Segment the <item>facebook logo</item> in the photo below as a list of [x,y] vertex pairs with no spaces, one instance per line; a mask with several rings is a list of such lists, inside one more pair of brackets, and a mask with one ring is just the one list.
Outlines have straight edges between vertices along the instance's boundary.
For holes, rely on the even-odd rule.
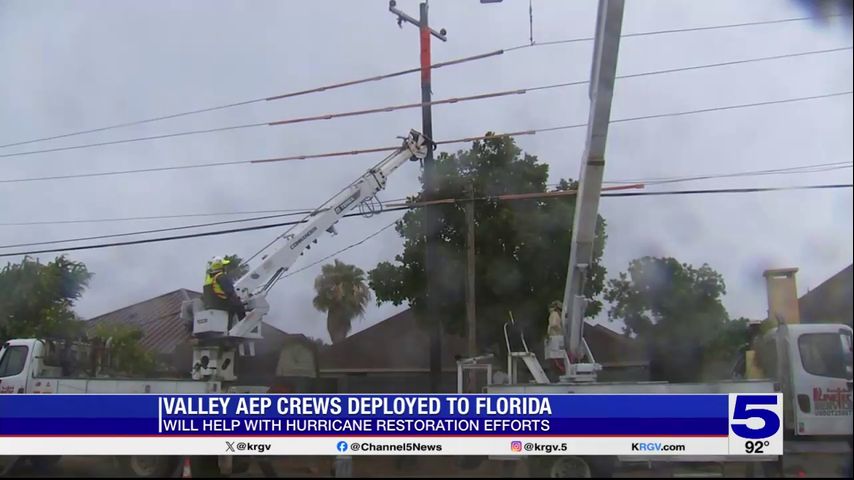
[[348,448],[348,444],[344,441],[339,441],[337,444],[337,450],[340,452],[346,452]]

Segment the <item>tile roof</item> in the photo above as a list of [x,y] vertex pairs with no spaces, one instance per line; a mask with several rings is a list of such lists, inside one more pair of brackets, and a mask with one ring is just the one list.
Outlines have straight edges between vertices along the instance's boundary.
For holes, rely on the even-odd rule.
[[91,333],[98,325],[123,325],[135,327],[141,330],[144,335],[139,344],[150,351],[160,354],[171,354],[177,346],[188,342],[190,337],[179,317],[182,302],[186,300],[200,297],[201,293],[185,289],[179,289],[93,318],[86,322],[86,330]]
[[[98,325],[124,325],[141,329],[143,336],[139,344],[146,349],[160,355],[173,355],[178,348],[185,357],[190,350],[189,343],[191,336],[180,319],[180,309],[183,301],[201,297],[201,293],[186,289],[179,289],[108,313],[92,318],[86,322],[86,330],[91,333]],[[261,332],[264,338],[256,342],[256,355],[260,356],[270,353],[277,353],[280,348],[288,342],[294,341],[312,344],[310,340],[300,334],[288,334],[264,322]]]

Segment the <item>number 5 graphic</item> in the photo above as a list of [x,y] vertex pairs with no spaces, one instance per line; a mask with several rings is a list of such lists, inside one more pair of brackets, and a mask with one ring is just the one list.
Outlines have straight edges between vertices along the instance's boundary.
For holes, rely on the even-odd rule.
[[758,418],[764,421],[763,427],[756,429],[749,428],[745,422],[731,425],[732,431],[740,437],[750,439],[761,439],[773,436],[780,429],[780,419],[775,412],[767,409],[759,408],[747,408],[751,406],[770,405],[777,405],[777,398],[773,396],[757,395],[739,395],[736,399],[732,420],[747,420],[753,418]]

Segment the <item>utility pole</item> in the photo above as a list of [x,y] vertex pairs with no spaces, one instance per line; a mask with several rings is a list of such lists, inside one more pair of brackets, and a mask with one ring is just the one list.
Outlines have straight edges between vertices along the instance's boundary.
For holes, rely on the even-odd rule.
[[[466,228],[466,283],[465,287],[466,305],[466,315],[467,325],[466,332],[467,336],[468,356],[472,358],[477,356],[476,313],[475,280],[476,265],[475,244],[475,191],[473,181],[469,186],[469,199],[465,204]],[[469,385],[476,386],[476,372],[472,369],[469,373]],[[489,383],[491,379],[487,379],[487,384]]]
[[475,212],[474,185],[469,185],[469,200],[465,204],[466,226],[466,247],[467,251],[466,276],[466,314],[467,322],[468,354],[471,358],[477,356],[476,327],[475,279],[475,269],[476,265],[475,260]]
[[[430,384],[432,393],[439,392],[441,383],[441,342],[442,334],[441,321],[435,296],[437,281],[436,268],[439,264],[438,254],[433,236],[440,230],[434,207],[427,207],[424,211],[425,256],[426,296],[428,323],[430,327]],[[422,111],[422,132],[431,142],[433,138],[432,125],[431,92],[431,35],[447,42],[445,29],[438,32],[429,27],[428,14],[428,5],[426,1],[420,4],[420,14],[417,20],[398,9],[394,0],[389,1],[389,11],[397,16],[399,26],[406,22],[418,27],[420,34],[420,55]],[[424,192],[425,202],[435,198],[436,189],[435,180],[435,168],[433,160],[433,147],[431,143],[423,163]]]

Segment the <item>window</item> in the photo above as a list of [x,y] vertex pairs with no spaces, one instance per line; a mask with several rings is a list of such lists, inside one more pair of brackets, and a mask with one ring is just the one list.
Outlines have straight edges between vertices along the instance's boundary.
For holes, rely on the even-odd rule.
[[26,361],[28,350],[27,346],[11,346],[6,349],[0,361],[0,378],[18,375],[23,369]]
[[852,354],[849,348],[846,352],[845,347],[850,344],[850,337],[844,333],[821,333],[819,334],[804,334],[798,340],[799,350],[803,367],[810,374],[829,377],[846,378],[850,376],[846,359]]

